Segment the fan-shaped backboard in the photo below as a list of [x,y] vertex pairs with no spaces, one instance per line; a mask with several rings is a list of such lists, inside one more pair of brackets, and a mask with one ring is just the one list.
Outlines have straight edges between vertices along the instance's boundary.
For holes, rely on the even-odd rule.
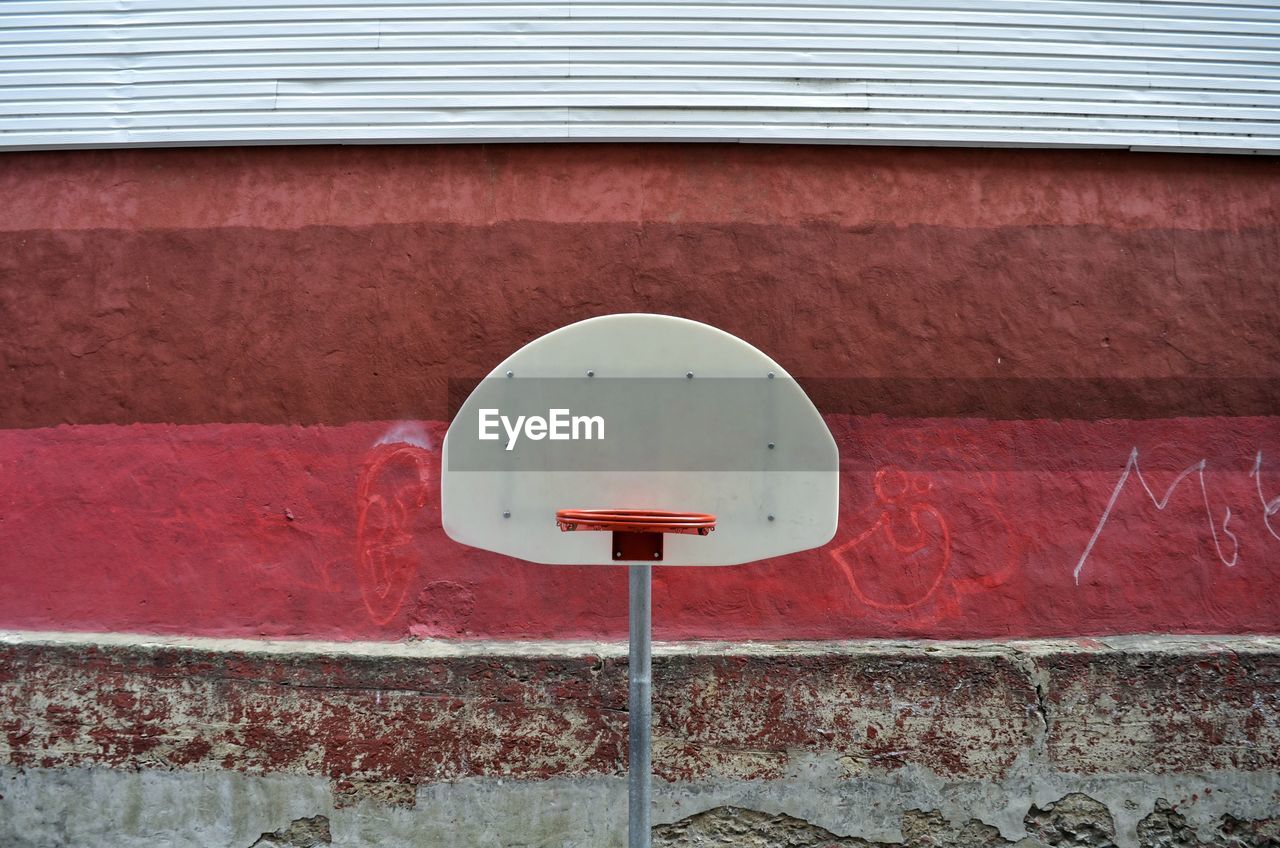
[[776,362],[746,342],[704,323],[655,314],[620,314],[589,319],[551,332],[511,354],[473,391],[452,422],[442,448],[442,509],[444,530],[457,542],[535,562],[554,564],[611,564],[609,533],[559,531],[554,516],[558,509],[628,508],[713,513],[718,527],[708,536],[667,535],[662,565],[723,565],[750,562],[820,546],[835,535],[838,506],[838,452],[828,428],[803,391]]

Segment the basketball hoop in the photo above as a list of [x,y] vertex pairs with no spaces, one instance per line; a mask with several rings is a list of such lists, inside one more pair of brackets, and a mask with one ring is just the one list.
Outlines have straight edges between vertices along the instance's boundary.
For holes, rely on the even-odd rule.
[[562,532],[585,531],[609,531],[613,533],[612,560],[659,562],[663,560],[663,535],[669,533],[707,535],[716,528],[716,516],[710,514],[634,509],[561,509],[556,512],[556,522]]
[[556,512],[557,525],[565,532],[580,530],[649,533],[676,533],[706,535],[715,529],[716,517],[709,514],[630,509],[563,509]]
[[[834,538],[839,518],[839,453],[825,421],[797,383],[771,358],[742,340],[709,325],[664,315],[621,314],[596,317],[555,330],[510,354],[475,388],[451,423],[441,448],[441,519],[444,530],[454,541],[522,560],[553,565],[625,565],[629,571],[628,848],[650,848],[652,771],[652,566],[725,566],[759,561],[821,546]],[[555,435],[553,423],[534,414],[546,426],[537,436],[527,424],[519,446],[508,425],[508,443],[495,452],[491,418],[502,410],[514,413],[570,414],[570,434]],[[695,506],[715,514],[642,508],[561,509],[562,504],[635,505],[646,506]],[[561,442],[578,440],[579,422],[587,422],[581,442],[602,440],[607,419],[610,443],[573,446]],[[601,579],[584,569],[574,573],[574,581]],[[597,536],[566,537],[577,531],[597,531]],[[670,421],[673,409],[681,410],[678,428]]]

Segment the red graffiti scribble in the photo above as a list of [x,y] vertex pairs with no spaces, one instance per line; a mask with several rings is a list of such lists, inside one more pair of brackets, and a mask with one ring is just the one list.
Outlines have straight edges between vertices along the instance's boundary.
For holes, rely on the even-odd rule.
[[921,475],[910,475],[896,467],[885,467],[875,473],[874,486],[881,513],[872,526],[831,552],[845,572],[852,590],[864,604],[881,609],[905,610],[923,603],[935,593],[949,567],[952,553],[950,528],[942,513],[924,498],[931,492],[933,482]]
[[921,625],[963,615],[964,597],[984,594],[1006,583],[1020,568],[1028,539],[1008,517],[1002,494],[1008,482],[990,469],[990,458],[963,427],[909,431],[884,451],[872,484],[874,498],[865,520],[848,522],[854,529],[848,539],[828,552],[855,596],[865,607],[893,612],[907,611],[910,621]]
[[417,573],[421,558],[414,541],[413,525],[416,516],[428,502],[435,488],[433,477],[434,456],[423,447],[405,443],[376,445],[360,475],[357,485],[357,505],[356,572],[365,606],[371,618],[378,624],[386,624],[400,611],[413,579]]

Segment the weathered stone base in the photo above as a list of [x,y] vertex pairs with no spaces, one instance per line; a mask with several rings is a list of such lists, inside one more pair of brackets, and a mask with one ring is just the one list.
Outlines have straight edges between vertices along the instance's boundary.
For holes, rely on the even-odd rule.
[[[702,846],[706,848],[773,848],[833,848],[837,846],[890,846],[944,848],[1001,848],[1014,844],[1030,846],[1115,846],[1117,830],[1105,804],[1078,792],[1042,808],[1032,805],[1024,819],[1028,836],[1016,843],[1003,838],[998,830],[974,818],[962,823],[950,821],[937,813],[908,810],[903,814],[901,843],[874,843],[854,837],[842,838],[818,826],[784,814],[773,815],[735,807],[719,807],[656,829],[654,846]],[[1188,824],[1187,819],[1162,799],[1138,824],[1136,836],[1139,848],[1208,848],[1212,846],[1272,846],[1280,843],[1280,818],[1243,822],[1227,814],[1209,833],[1200,833]]]
[[[409,805],[387,805],[371,799],[344,806],[328,781],[319,778],[248,775],[232,771],[196,772],[88,768],[20,770],[1,768],[0,844],[10,848],[85,846],[152,848],[158,845],[308,848],[316,845],[504,848],[511,845],[616,848],[626,845],[626,785],[621,778],[578,778],[522,781],[482,778],[417,788]],[[1087,782],[1051,801],[1050,785],[1074,783],[1063,775],[1018,798],[1015,786],[990,787],[990,796],[1006,799],[997,821],[1021,820],[1011,834],[989,823],[991,800],[984,802],[982,786],[949,786],[935,802],[948,812],[915,806],[919,796],[898,783],[834,786],[811,780],[657,787],[654,848],[826,848],[830,846],[875,846],[913,848],[1002,848],[1016,843],[1028,846],[1137,846],[1141,848],[1245,848],[1280,845],[1279,782],[1272,776],[1251,779],[1217,775],[1176,781],[1137,777]],[[1166,798],[1216,786],[1221,802],[1174,805]],[[964,797],[974,802],[970,813],[960,809]]]
[[[54,846],[561,846],[609,848],[625,844],[625,648],[619,645],[458,643],[362,644],[271,643],[11,633],[0,638],[0,846]],[[1280,640],[1264,638],[1130,638],[1083,642],[665,645],[655,656],[655,846],[1004,846],[1011,844],[1180,848],[1280,845]]]

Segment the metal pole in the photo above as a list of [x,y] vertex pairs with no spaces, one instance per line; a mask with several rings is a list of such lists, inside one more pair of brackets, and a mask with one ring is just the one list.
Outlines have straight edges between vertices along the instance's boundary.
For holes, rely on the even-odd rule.
[[651,565],[629,565],[629,764],[628,781],[629,795],[628,848],[651,848],[651,732],[652,716],[651,693]]

